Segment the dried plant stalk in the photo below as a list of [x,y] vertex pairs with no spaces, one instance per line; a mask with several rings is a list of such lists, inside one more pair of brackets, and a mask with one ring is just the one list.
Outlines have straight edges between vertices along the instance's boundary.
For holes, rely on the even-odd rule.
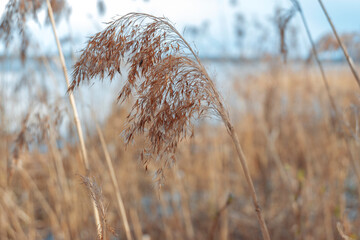
[[[69,98],[73,112],[74,116],[74,119],[79,138],[80,143],[83,162],[84,167],[86,172],[86,176],[88,176],[90,171],[90,167],[88,159],[87,151],[85,146],[85,142],[83,136],[82,127],[79,119],[75,101],[75,99],[72,93],[70,93]],[[68,78],[68,74],[60,42],[58,37],[57,34],[56,28],[55,21],[51,4],[49,0],[46,0],[47,5],[48,9],[48,16],[49,16],[53,31],[57,46],[60,60],[61,62],[62,67],[67,86],[69,87],[70,83]],[[98,210],[94,201],[92,201],[92,204],[95,218],[97,226],[101,226],[100,220],[100,216]],[[98,235],[100,235],[100,233],[98,230]]]
[[107,231],[106,208],[104,205],[104,201],[103,197],[102,190],[97,184],[95,180],[96,179],[81,176],[83,184],[85,185],[88,190],[91,197],[95,205],[98,210],[101,220],[101,224],[98,227],[98,231],[97,229],[98,235],[98,239],[102,240],[106,240],[107,239],[106,235]]
[[[81,147],[82,158],[83,158],[85,170],[86,170],[86,174],[87,176],[90,170],[90,169],[87,151],[85,145],[82,128],[81,125],[78,114],[74,97],[72,93],[69,93],[69,98],[73,112],[74,116],[74,119],[76,126],[78,134]],[[61,45],[59,39],[57,35],[55,22],[51,5],[49,1],[50,0],[46,0],[46,1],[48,5],[48,12],[49,16],[52,26],[53,31],[57,46],[62,67],[67,86],[71,86],[68,78],[68,74],[65,62],[65,59],[63,55]]]
[[288,51],[288,47],[286,43],[286,37],[287,29],[289,25],[290,21],[293,17],[295,13],[296,10],[293,8],[288,9],[290,10],[285,10],[285,11],[279,8],[277,8],[275,13],[274,22],[277,28],[278,33],[280,38],[280,52],[283,57],[283,58],[284,63],[287,63]]
[[340,119],[338,111],[335,102],[334,98],[330,90],[329,82],[326,76],[325,71],[323,65],[320,60],[316,46],[312,36],[306,19],[301,6],[298,0],[289,0],[292,2],[294,9],[296,9],[299,13],[305,29],[307,34],[307,36],[310,42],[313,55],[315,59],[321,73],[322,78],[328,97],[332,108],[337,118]]
[[102,131],[99,126],[96,122],[96,127],[100,140],[105,156],[105,157],[110,174],[111,179],[115,192],[120,212],[123,222],[127,240],[132,240],[132,238],[129,224],[128,222],[126,213],[123,201],[121,196],[120,189],[115,173],[114,166],[113,166],[111,158],[106,145],[105,139],[103,135]]
[[321,7],[330,25],[337,40],[345,56],[349,66],[352,72],[359,87],[360,87],[360,78],[356,70],[351,57],[349,55],[345,45],[343,43],[337,32],[337,31],[328,13],[322,1],[320,0],[318,0]]
[[230,121],[228,112],[225,108],[222,99],[196,53],[166,18],[161,18],[146,14],[130,13],[109,23],[107,28],[91,37],[75,66],[73,74],[73,81],[69,89],[71,93],[80,83],[96,77],[113,79],[117,73],[121,73],[122,63],[129,65],[128,77],[118,96],[118,101],[124,101],[131,96],[136,97],[131,110],[127,118],[124,134],[125,141],[127,144],[133,141],[135,135],[144,134],[148,142],[141,154],[141,159],[146,167],[152,158],[160,165],[157,175],[161,181],[165,170],[170,167],[175,160],[175,155],[178,143],[192,133],[192,122],[208,113],[220,117],[224,123],[233,141],[249,187],[264,239],[270,239],[268,231],[260,209],[254,187],[239,140]]
[[[299,12],[309,40],[311,45],[313,55],[316,61],[318,66],[321,73],[322,78],[330,103],[332,109],[335,114],[335,118],[341,132],[344,132],[344,128],[343,119],[338,110],[336,106],[334,98],[330,90],[329,82],[326,76],[325,71],[323,65],[320,60],[316,46],[314,42],[308,25],[304,14],[301,6],[298,0],[290,0],[292,3],[295,9]],[[354,167],[355,172],[358,180],[359,186],[360,184],[360,173],[358,168],[354,157],[353,156],[350,144],[348,138],[344,138],[344,139],[348,153],[349,158],[351,163]]]
[[354,239],[350,237],[345,234],[343,228],[342,224],[339,222],[337,222],[336,226],[338,231],[340,235],[343,240],[351,240]]

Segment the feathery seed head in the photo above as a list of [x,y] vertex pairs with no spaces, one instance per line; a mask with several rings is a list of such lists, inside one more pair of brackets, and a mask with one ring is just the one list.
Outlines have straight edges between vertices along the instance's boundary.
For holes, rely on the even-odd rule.
[[161,163],[158,172],[159,176],[163,177],[163,170],[170,166],[175,159],[175,154],[178,143],[192,132],[192,120],[196,119],[211,111],[223,119],[228,117],[219,94],[198,57],[189,45],[167,19],[146,14],[130,13],[110,23],[107,28],[91,37],[75,66],[73,73],[73,81],[68,91],[74,90],[80,83],[96,77],[113,79],[116,73],[121,73],[122,63],[129,66],[128,77],[119,94],[118,100],[122,102],[132,96],[135,100],[127,120],[124,136],[126,144],[131,142],[136,135],[145,134],[148,144],[141,154],[141,158],[146,167],[150,159],[156,159]]
[[[27,20],[31,18],[39,23],[37,15],[39,11],[43,8],[47,8],[46,1],[40,0],[9,0],[7,4],[3,15],[0,20],[0,41],[4,42],[6,46],[10,44],[12,39],[14,35],[20,33],[21,45],[20,52],[21,50],[21,59],[23,63],[25,60],[30,39],[29,38],[29,34],[26,25]],[[70,9],[67,5],[66,0],[50,0],[51,5],[56,19],[60,19],[64,14],[67,18],[70,13]]]

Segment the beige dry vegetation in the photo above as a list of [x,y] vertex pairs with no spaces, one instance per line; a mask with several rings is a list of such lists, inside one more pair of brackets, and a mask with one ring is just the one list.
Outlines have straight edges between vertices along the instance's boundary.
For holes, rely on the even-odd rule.
[[[75,125],[72,121],[63,131],[64,119],[73,119],[71,108],[61,97],[52,102],[42,95],[55,94],[34,85],[36,89],[30,108],[15,131],[8,129],[13,120],[6,114],[5,105],[12,103],[0,88],[0,239],[45,239],[50,236],[56,239],[153,239],[262,239],[246,177],[240,173],[243,166],[236,161],[238,154],[228,133],[233,129],[240,138],[240,143],[247,157],[249,168],[271,239],[358,239],[360,235],[359,200],[360,193],[359,138],[359,89],[349,69],[334,64],[325,68],[330,92],[325,91],[322,77],[314,66],[299,64],[285,65],[275,59],[265,64],[269,69],[246,76],[240,71],[230,80],[232,88],[230,103],[224,104],[201,61],[171,25],[163,25],[165,20],[146,15],[151,20],[146,27],[123,18],[91,39],[74,69],[74,81],[69,90],[73,90],[83,81],[97,76],[124,81],[120,96],[130,100],[122,104],[114,104],[110,115],[99,126],[96,114],[85,122],[98,126],[84,125],[89,170],[84,172],[83,148],[79,143]],[[127,57],[130,73],[127,79],[116,74],[120,71],[119,58]],[[198,118],[212,110],[226,125]],[[166,176],[160,191],[152,176],[166,169]],[[335,101],[338,114],[334,112],[329,100],[329,92]],[[128,39],[116,39],[119,33],[127,35]],[[136,15],[137,21],[144,22],[143,15]],[[130,144],[134,134],[138,135],[134,144]],[[129,24],[136,28],[134,32],[128,29]],[[149,158],[144,160],[143,154],[149,153]],[[14,91],[12,95],[15,100],[18,93]],[[87,102],[79,96],[79,102]],[[95,219],[99,215],[98,227]],[[41,64],[47,63],[43,58]],[[94,213],[94,205],[98,213]]]
[[[344,233],[356,239],[360,222],[356,214],[358,210],[358,181],[346,147],[342,139],[346,137],[350,139],[352,154],[358,159],[358,141],[351,135],[358,134],[356,127],[359,116],[357,106],[357,88],[347,71],[328,70],[334,95],[351,129],[346,133],[337,132],[334,128],[334,122],[328,101],[317,72],[305,68],[300,71],[291,71],[281,68],[262,74],[255,74],[246,81],[233,79],[238,99],[247,108],[235,112],[232,117],[243,147],[249,159],[249,165],[272,239],[341,239],[336,227],[338,221],[344,226]],[[236,154],[223,126],[201,121],[195,129],[195,136],[179,144],[177,155],[177,168],[167,174],[165,185],[160,193],[156,189],[151,174],[145,172],[139,161],[143,139],[137,139],[135,145],[130,145],[125,149],[120,134],[129,107],[114,105],[112,113],[102,127],[128,217],[132,235],[136,240],[148,233],[154,239],[189,239],[192,234],[197,239],[207,239],[217,212],[226,202],[229,194],[233,195],[233,200],[221,215],[215,234],[215,239],[262,239],[247,190],[244,177],[238,174],[240,167],[234,160]],[[10,147],[22,135],[2,131],[1,144],[1,195],[1,239],[40,239],[51,231],[56,238],[90,239],[97,234],[89,196],[78,173],[81,168],[79,146],[69,143],[59,150],[51,140],[51,133],[43,122],[37,125],[37,131],[46,133],[42,141],[49,146],[50,152],[39,152],[36,148],[30,151],[26,147],[30,140],[25,137],[11,180],[7,183],[7,161],[13,161],[15,156]],[[92,173],[103,192],[107,223],[118,236],[125,236],[116,198],[98,135],[93,131],[86,140]],[[63,163],[65,176],[58,176],[56,162],[57,157]],[[67,189],[67,196],[62,193],[63,183]],[[156,169],[151,163],[149,169],[150,173]],[[54,131],[55,138],[59,140],[60,135]],[[31,123],[26,121],[25,126]]]

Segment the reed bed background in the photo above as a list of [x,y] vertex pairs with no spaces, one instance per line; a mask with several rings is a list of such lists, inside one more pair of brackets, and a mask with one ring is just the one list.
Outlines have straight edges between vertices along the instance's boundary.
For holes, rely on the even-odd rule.
[[[145,136],[138,136],[133,144],[125,144],[121,135],[126,128],[127,117],[132,107],[131,103],[113,104],[109,116],[100,116],[91,102],[100,102],[110,91],[90,100],[79,91],[74,93],[80,110],[87,119],[81,119],[89,167],[84,167],[83,152],[73,118],[73,110],[67,100],[65,83],[60,74],[61,64],[58,59],[40,58],[34,72],[41,68],[46,74],[30,74],[31,65],[26,67],[27,74],[20,79],[15,89],[5,89],[3,83],[0,93],[0,239],[256,239],[262,238],[246,180],[242,173],[241,166],[236,160],[237,154],[225,127],[216,119],[201,119],[195,122],[192,136],[184,139],[177,145],[176,162],[167,172],[160,189],[153,175],[159,170],[155,160],[142,164],[140,157],[147,140]],[[311,63],[284,64],[276,57],[260,63],[266,69],[245,74],[239,70],[226,83],[231,89],[225,99],[230,117],[247,158],[250,171],[271,239],[358,239],[360,235],[359,200],[360,189],[359,142],[359,88],[350,70],[340,65],[325,67],[330,93],[335,101],[338,115],[329,101],[328,94],[324,87],[321,74]],[[9,114],[9,110],[26,96],[29,108],[24,112]],[[44,87],[43,81],[52,81],[56,88]],[[96,83],[92,88],[103,88],[106,83]],[[119,82],[112,82],[111,88],[118,89]]]
[[[359,154],[355,128],[345,133],[337,132],[329,103],[316,71],[305,68],[294,70],[282,67],[275,67],[269,71],[251,76],[247,82],[231,79],[236,91],[230,106],[234,123],[242,145],[250,160],[249,165],[271,236],[275,239],[341,239],[336,224],[340,221],[346,234],[355,237],[359,235],[358,200],[358,189],[359,183],[354,166],[342,138],[350,138],[352,156],[358,159]],[[236,155],[224,127],[215,122],[202,121],[196,125],[194,137],[179,144],[176,168],[168,174],[160,192],[150,174],[157,169],[150,165],[147,173],[139,160],[142,142],[141,137],[126,149],[120,135],[128,110],[126,106],[114,104],[110,115],[100,127],[113,163],[116,176],[128,218],[132,236],[137,240],[149,235],[153,239],[207,239],[210,232],[215,233],[215,239],[262,239],[247,190],[244,177],[238,174],[240,167],[234,159]],[[65,140],[57,128],[62,117],[68,113],[46,103],[34,100],[34,104],[46,108],[46,114],[30,110],[24,119],[22,129],[15,133],[6,132],[6,122],[12,121],[2,114],[1,151],[1,239],[43,239],[50,235],[58,239],[91,239],[97,234],[90,198],[82,178],[79,144]],[[124,238],[125,234],[104,153],[99,136],[94,129],[86,128],[86,145],[89,150],[89,160],[93,177],[101,191],[105,210],[108,235]],[[356,85],[348,71],[329,71],[331,85],[336,86],[332,91],[350,127],[355,126],[359,116],[356,104],[358,96]],[[216,230],[211,231],[218,212],[226,203],[230,195],[232,200],[217,220]],[[70,125],[67,138],[76,139],[74,128]],[[58,168],[56,161],[62,161],[63,169]],[[47,147],[48,151],[41,151],[39,145]],[[240,103],[241,109],[237,108],[236,100]]]

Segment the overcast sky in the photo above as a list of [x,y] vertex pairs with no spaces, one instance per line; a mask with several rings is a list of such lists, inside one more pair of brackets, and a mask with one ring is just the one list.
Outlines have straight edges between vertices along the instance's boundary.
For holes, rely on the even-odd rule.
[[[254,22],[259,22],[268,28],[269,35],[274,32],[269,20],[276,6],[285,8],[291,6],[288,0],[163,0],[104,0],[106,7],[105,15],[98,14],[97,5],[97,0],[68,0],[71,10],[70,22],[63,21],[58,24],[59,35],[63,38],[70,35],[74,42],[73,48],[78,48],[82,46],[88,36],[100,30],[105,26],[104,22],[108,22],[117,15],[123,15],[129,12],[144,12],[160,16],[164,16],[171,20],[179,30],[183,31],[186,25],[188,30],[196,27],[203,30],[204,34],[193,37],[185,32],[185,36],[197,47],[201,54],[208,55],[221,54],[230,55],[235,51],[234,44],[234,21],[236,12],[245,16],[246,36],[243,48],[248,51],[256,46],[254,42],[260,35],[254,27]],[[323,0],[339,32],[360,31],[360,0]],[[317,38],[331,30],[316,0],[300,0],[314,37]],[[42,46],[43,51],[52,51],[55,47],[50,27],[40,26],[31,22],[28,26],[32,29],[33,35]],[[299,37],[301,48],[306,48],[307,41],[298,15],[290,22],[300,30]],[[0,0],[0,13],[2,16],[7,0]],[[275,39],[269,39],[268,46],[272,46]],[[40,19],[47,15],[44,10],[40,15]]]

